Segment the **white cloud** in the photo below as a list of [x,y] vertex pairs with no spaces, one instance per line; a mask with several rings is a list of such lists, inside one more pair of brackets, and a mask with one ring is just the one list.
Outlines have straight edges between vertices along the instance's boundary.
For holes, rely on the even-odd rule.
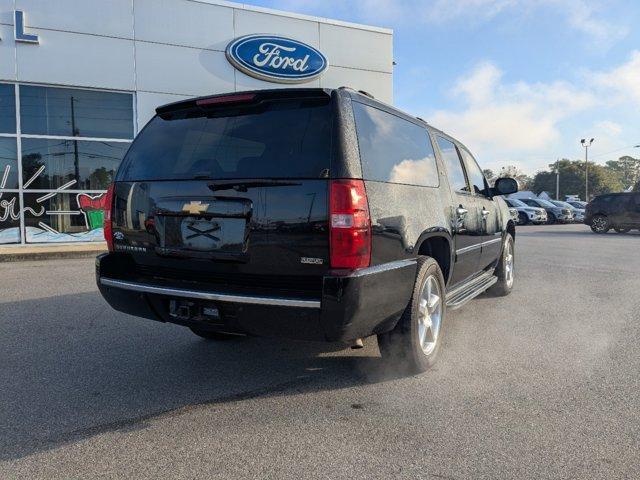
[[608,137],[615,137],[619,136],[622,131],[622,126],[618,123],[614,122],[610,120],[598,121],[594,126],[593,130],[597,131],[602,132]]
[[505,164],[515,164],[529,172],[544,167],[555,157],[575,155],[577,143],[581,135],[596,136],[593,152],[604,162],[606,153],[619,151],[623,146],[638,143],[637,130],[625,127],[638,120],[637,113],[640,102],[640,51],[634,51],[626,62],[607,71],[586,73],[576,85],[563,80],[547,83],[505,82],[501,70],[493,63],[483,63],[461,77],[451,88],[451,97],[461,103],[461,107],[422,114],[436,127],[447,131],[467,144],[479,157],[484,167],[497,168]]
[[413,0],[360,0],[356,2],[346,2],[342,0],[275,0],[274,5],[281,9],[311,13],[325,16],[345,18],[388,26],[394,25],[439,24],[462,20],[468,23],[481,23],[492,19],[502,14],[508,15],[512,18],[526,16],[537,10],[548,9],[565,17],[569,27],[586,35],[597,48],[606,49],[629,33],[629,29],[624,26],[612,23],[604,19],[607,7],[606,0]]
[[593,78],[596,85],[608,89],[615,94],[617,102],[622,102],[630,100],[640,105],[640,51],[634,51],[630,56],[629,61],[608,72],[594,74]]
[[439,110],[427,117],[433,125],[463,139],[471,149],[480,155],[490,157],[489,163],[513,162],[525,155],[535,155],[547,151],[561,139],[558,123],[570,116],[593,106],[596,102],[595,98],[589,91],[583,91],[568,83],[559,81],[547,84],[522,82],[506,83],[502,81],[502,73],[494,64],[486,63],[480,65],[454,85],[452,94],[463,102],[464,108],[457,110]]
[[[427,179],[432,179],[434,176],[434,170],[435,160],[432,156],[431,156],[418,160],[406,159],[393,167],[390,177],[390,181],[396,183],[414,184],[418,185],[423,183]],[[437,172],[435,175],[434,183],[437,183]]]
[[[602,19],[602,11],[597,10],[598,2],[588,2],[584,0],[547,0],[549,3],[554,4],[563,9],[568,20],[569,25],[578,31],[582,32],[588,36],[593,40],[593,44],[598,46],[603,49],[607,49],[614,43],[628,35],[629,29],[625,26],[612,23]],[[600,10],[606,9],[606,2],[602,7]]]

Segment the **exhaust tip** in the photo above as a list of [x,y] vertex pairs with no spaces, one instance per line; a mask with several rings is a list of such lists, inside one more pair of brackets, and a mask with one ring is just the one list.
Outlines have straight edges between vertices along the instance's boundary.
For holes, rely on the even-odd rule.
[[364,344],[362,339],[360,338],[358,338],[353,341],[350,347],[352,349],[360,349],[364,348]]

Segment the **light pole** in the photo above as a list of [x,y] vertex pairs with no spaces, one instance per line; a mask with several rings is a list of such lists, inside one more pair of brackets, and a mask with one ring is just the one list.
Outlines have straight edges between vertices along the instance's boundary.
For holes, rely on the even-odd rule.
[[584,201],[588,202],[589,201],[588,196],[588,150],[591,145],[594,141],[594,138],[591,138],[588,143],[585,139],[581,139],[581,143],[582,145],[585,149],[585,197]]
[[557,201],[560,200],[559,195],[560,175],[559,170],[559,157],[556,162],[555,171],[556,169],[556,199]]

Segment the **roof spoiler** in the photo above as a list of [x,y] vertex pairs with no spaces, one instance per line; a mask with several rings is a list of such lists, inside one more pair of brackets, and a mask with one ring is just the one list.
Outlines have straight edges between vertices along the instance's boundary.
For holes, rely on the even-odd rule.
[[165,105],[156,108],[156,113],[162,117],[181,111],[197,109],[205,111],[215,108],[234,106],[238,106],[243,104],[250,105],[254,105],[264,101],[288,99],[323,98],[330,98],[330,90],[325,89],[303,88],[295,89],[280,89],[249,91],[238,92],[194,98]]

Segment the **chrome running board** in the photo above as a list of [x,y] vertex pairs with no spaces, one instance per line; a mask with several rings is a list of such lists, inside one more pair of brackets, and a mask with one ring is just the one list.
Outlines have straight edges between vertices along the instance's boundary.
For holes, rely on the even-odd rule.
[[448,309],[453,310],[460,308],[465,304],[485,291],[497,282],[498,278],[491,272],[487,272],[476,277],[448,292],[446,296],[446,304]]

